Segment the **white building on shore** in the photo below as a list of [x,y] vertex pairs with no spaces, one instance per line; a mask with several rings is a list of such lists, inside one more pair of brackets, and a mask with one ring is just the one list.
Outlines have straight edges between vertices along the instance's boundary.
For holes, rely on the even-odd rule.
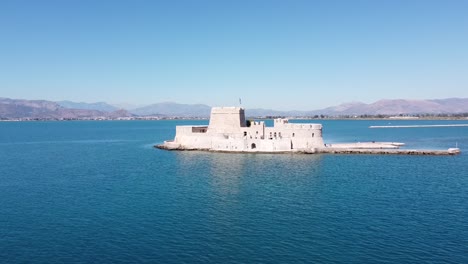
[[305,151],[312,151],[317,148],[323,148],[324,144],[322,136],[322,124],[309,124],[289,123],[287,119],[274,119],[274,127],[267,127],[263,121],[246,121],[245,116],[244,109],[239,107],[214,107],[211,111],[210,121],[208,126],[177,126],[175,139],[171,141],[166,141],[158,147],[166,149],[193,150],[203,150],[237,152],[282,152]]

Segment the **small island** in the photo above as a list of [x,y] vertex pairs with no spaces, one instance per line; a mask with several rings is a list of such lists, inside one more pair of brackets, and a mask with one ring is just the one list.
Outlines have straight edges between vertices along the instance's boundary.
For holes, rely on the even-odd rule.
[[289,119],[275,118],[273,127],[266,126],[264,121],[254,121],[246,120],[244,109],[239,107],[213,107],[211,111],[209,126],[177,126],[174,140],[168,140],[154,147],[169,150],[195,150],[227,152],[270,153],[304,153],[308,154],[319,153],[350,154],[397,154],[420,155],[452,155],[461,153],[458,148],[451,148],[447,150],[417,150],[399,149],[405,143],[391,142],[369,142],[334,144],[325,144],[322,135],[322,124],[289,123]]

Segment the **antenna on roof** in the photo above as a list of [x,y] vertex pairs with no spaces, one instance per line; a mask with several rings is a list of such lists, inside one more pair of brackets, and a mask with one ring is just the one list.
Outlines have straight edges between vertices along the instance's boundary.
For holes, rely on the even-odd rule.
[[239,105],[243,104],[242,103],[241,98],[239,98]]

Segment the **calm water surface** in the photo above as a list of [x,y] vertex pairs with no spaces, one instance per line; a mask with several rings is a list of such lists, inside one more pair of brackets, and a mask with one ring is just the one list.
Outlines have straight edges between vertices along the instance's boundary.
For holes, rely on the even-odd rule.
[[[336,121],[324,120],[324,137],[327,142],[388,141],[406,142],[408,148],[433,148],[444,149],[458,145],[464,153],[457,156],[304,155],[232,154],[193,152],[171,152],[154,149],[152,145],[174,137],[176,124],[205,124],[205,121],[25,122],[0,122],[0,263],[106,263],[141,262],[168,263],[280,263],[295,262],[330,263],[468,263],[468,127],[393,129],[368,129],[369,125],[387,125],[389,121]],[[459,121],[390,121],[393,124],[427,124],[468,123]]]

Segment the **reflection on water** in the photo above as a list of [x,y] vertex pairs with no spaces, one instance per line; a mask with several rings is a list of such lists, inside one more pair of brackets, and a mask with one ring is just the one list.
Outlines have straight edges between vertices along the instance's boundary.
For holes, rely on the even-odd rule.
[[224,196],[237,194],[239,191],[239,187],[242,183],[242,175],[244,175],[248,169],[248,159],[249,155],[241,154],[213,153],[209,156],[209,164],[206,164],[209,166],[211,173],[210,172],[211,185],[215,191]]
[[274,182],[281,185],[285,185],[292,184],[316,177],[321,167],[322,155],[288,154],[258,154],[236,153],[225,153],[194,151],[176,152],[178,175],[185,176],[206,178],[213,191],[218,193],[223,196],[237,195],[241,189],[248,190],[249,181],[260,182],[264,184],[267,189],[269,183]]

